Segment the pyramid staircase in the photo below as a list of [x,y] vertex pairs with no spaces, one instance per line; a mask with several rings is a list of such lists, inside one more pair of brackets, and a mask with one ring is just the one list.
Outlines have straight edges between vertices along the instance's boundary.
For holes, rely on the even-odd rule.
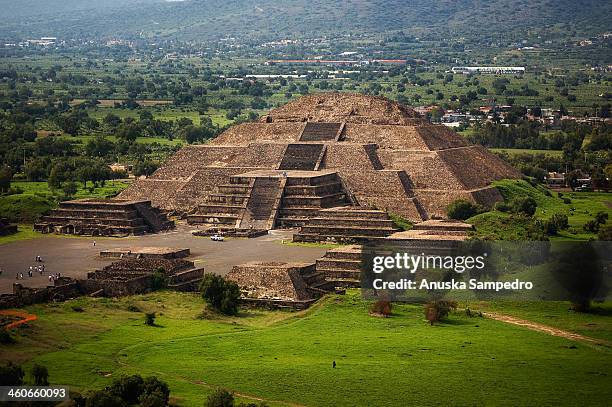
[[304,177],[292,177],[288,178],[284,189],[276,225],[282,228],[291,228],[302,227],[307,221],[318,213],[322,208],[340,207],[348,204],[348,197],[340,178],[337,173],[329,173],[327,174]]
[[331,141],[337,141],[344,128],[344,123],[339,123],[307,122],[300,137],[300,142],[308,142]]
[[251,178],[245,178],[238,176],[230,176],[228,184],[219,185],[216,192],[209,195],[204,203],[198,205],[195,212],[187,216],[187,222],[191,224],[204,225],[212,227],[220,227],[233,228],[237,227],[244,214],[248,199],[251,193],[255,179]]

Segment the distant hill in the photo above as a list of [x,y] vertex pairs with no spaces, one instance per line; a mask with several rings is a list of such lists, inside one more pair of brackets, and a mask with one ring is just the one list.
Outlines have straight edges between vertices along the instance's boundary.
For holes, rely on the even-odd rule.
[[301,36],[315,37],[328,34],[349,33],[381,33],[401,31],[414,35],[434,35],[442,39],[447,35],[473,37],[508,38],[523,35],[530,29],[544,32],[557,30],[574,31],[580,35],[602,32],[610,28],[612,17],[612,2],[597,0],[439,0],[284,0],[95,0],[0,0],[0,38],[52,35],[64,38],[135,37],[157,37],[187,40],[210,39],[230,36],[274,39]]

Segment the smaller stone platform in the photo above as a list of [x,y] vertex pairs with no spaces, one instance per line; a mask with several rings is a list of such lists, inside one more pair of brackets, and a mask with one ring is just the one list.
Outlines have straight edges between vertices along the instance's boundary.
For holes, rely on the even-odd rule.
[[162,258],[167,259],[188,257],[190,254],[190,249],[186,248],[155,247],[131,247],[129,248],[117,248],[105,250],[100,252],[100,257],[115,258]]
[[165,214],[152,206],[150,201],[112,199],[81,199],[63,202],[47,216],[42,217],[40,222],[34,225],[34,229],[43,233],[52,233],[97,236],[111,236],[118,237],[132,235],[141,235],[145,233],[155,233],[173,228],[175,223],[168,220]]
[[429,220],[415,224],[411,230],[398,232],[391,235],[386,239],[398,241],[463,241],[468,239],[468,233],[473,230],[473,226],[459,221],[449,220]]
[[235,266],[226,278],[237,283],[241,289],[241,301],[247,305],[260,306],[268,308],[288,308],[301,309],[306,308],[324,294],[334,289],[325,280],[323,273],[316,272],[315,263],[256,262],[251,262]]

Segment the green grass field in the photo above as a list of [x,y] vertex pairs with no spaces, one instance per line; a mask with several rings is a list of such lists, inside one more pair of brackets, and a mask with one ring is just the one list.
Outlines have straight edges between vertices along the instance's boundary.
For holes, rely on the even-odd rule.
[[[571,240],[586,240],[597,237],[595,234],[584,231],[583,225],[590,220],[599,212],[606,212],[612,222],[612,194],[596,192],[564,192],[561,198],[556,191],[546,195],[547,189],[542,186],[534,187],[524,180],[504,180],[493,182],[506,201],[511,201],[514,197],[529,196],[535,199],[538,205],[534,219],[546,220],[556,213],[562,213],[568,215],[569,229],[559,232],[558,236],[554,236],[550,239]],[[525,229],[531,220],[526,219],[520,219],[507,213],[495,211],[490,211],[473,217],[467,220],[477,227],[477,236],[507,240],[521,240],[526,238]],[[569,198],[571,203],[565,203],[562,198]]]
[[559,150],[549,150],[527,149],[519,149],[497,148],[489,148],[490,151],[495,152],[503,152],[507,153],[511,156],[522,154],[529,154],[533,155],[540,154],[548,155],[556,157],[562,156],[563,151]]
[[[18,331],[16,345],[0,345],[1,359],[26,363],[26,370],[33,362],[48,366],[51,384],[65,384],[82,391],[103,387],[122,374],[156,375],[169,383],[175,403],[184,406],[200,406],[215,386],[222,386],[244,395],[265,399],[272,405],[346,406],[363,405],[389,406],[412,405],[606,405],[612,396],[609,380],[611,350],[606,347],[578,343],[485,318],[470,318],[461,312],[453,313],[446,323],[430,326],[424,319],[421,305],[394,305],[392,318],[379,318],[368,315],[369,304],[354,290],[343,296],[329,296],[305,312],[247,311],[234,318],[216,317],[202,318],[202,301],[197,295],[166,292],[117,299],[83,298],[67,302],[27,307],[40,318]],[[609,337],[610,327],[609,316],[567,314],[568,303],[551,303],[517,312],[564,326],[577,327],[588,325],[589,334]],[[145,326],[143,312],[129,312],[127,308],[135,306],[142,311],[157,313],[157,327]],[[566,312],[563,320],[548,318],[548,314]],[[334,359],[338,364],[335,370],[331,366]],[[84,312],[75,312],[76,305]]]

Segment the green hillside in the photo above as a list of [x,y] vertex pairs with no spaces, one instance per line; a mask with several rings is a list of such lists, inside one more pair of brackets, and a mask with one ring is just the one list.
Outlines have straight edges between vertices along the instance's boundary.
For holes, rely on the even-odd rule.
[[609,19],[612,14],[612,3],[592,0],[574,1],[561,1],[545,0],[539,2],[504,0],[445,0],[433,2],[426,0],[403,1],[399,0],[337,0],[333,1],[315,0],[292,0],[280,2],[272,0],[186,0],[182,1],[152,0],[127,1],[123,0],[108,0],[96,2],[26,0],[22,2],[2,0],[0,6],[2,10],[0,35],[5,36],[24,34],[45,35],[73,38],[103,36],[164,37],[188,40],[201,40],[234,36],[241,37],[286,38],[300,35],[316,37],[332,34],[383,33],[402,30],[413,35],[443,38],[447,36],[474,36],[484,41],[512,39],[521,40],[528,30],[537,30],[542,37],[562,31],[575,34],[598,33],[609,29]]

